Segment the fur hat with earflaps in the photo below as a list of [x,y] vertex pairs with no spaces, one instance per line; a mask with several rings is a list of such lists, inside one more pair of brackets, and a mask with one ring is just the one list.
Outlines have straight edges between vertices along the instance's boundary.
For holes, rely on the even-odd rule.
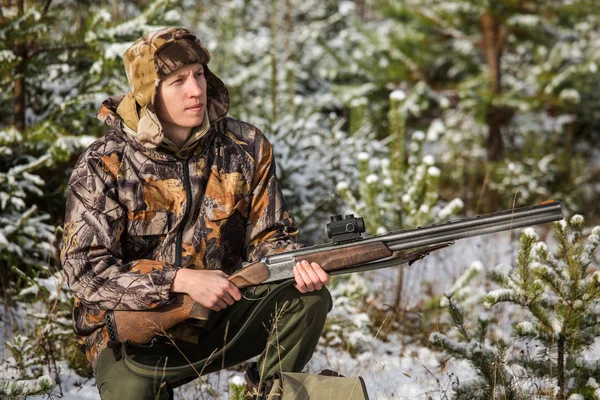
[[117,108],[117,112],[127,127],[137,133],[136,140],[148,148],[156,148],[163,140],[163,131],[162,126],[156,114],[155,101],[160,81],[183,66],[198,63],[204,65],[204,72],[207,83],[207,106],[209,121],[214,122],[224,117],[227,113],[229,105],[229,98],[227,90],[222,81],[208,69],[207,65],[210,60],[210,54],[201,41],[186,28],[175,27],[155,31],[145,35],[136,41],[124,53],[123,58],[130,87],[130,91],[124,98]]

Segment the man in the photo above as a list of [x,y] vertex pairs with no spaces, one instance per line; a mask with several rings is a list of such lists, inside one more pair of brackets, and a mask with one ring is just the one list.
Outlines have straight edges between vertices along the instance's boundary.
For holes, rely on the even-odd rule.
[[[114,349],[105,320],[106,310],[144,310],[164,306],[178,293],[186,293],[199,303],[215,311],[209,328],[182,323],[169,331],[170,341],[155,339],[149,346],[150,364],[168,365],[182,358],[191,361],[203,359],[234,336],[258,302],[243,298],[240,290],[225,278],[247,261],[254,261],[264,256],[301,247],[296,242],[297,230],[277,181],[271,145],[258,129],[244,122],[228,117],[228,92],[221,80],[208,69],[210,55],[202,43],[185,28],[170,28],[148,34],[136,41],[123,55],[131,90],[127,95],[110,98],[103,103],[97,117],[110,127],[110,132],[90,145],[77,162],[70,180],[61,260],[75,299],[74,326],[96,376],[96,380],[102,399],[168,399],[177,380],[145,379],[131,372]],[[271,381],[277,371],[300,371],[311,358],[332,302],[328,292],[329,277],[318,264],[303,262],[294,267],[295,286],[281,291],[244,334],[246,339],[239,341],[222,359],[206,366],[206,372],[237,363],[261,353],[256,367],[247,372],[250,387]],[[255,292],[260,296],[270,289],[260,286]],[[266,342],[270,332],[276,332],[277,340]]]

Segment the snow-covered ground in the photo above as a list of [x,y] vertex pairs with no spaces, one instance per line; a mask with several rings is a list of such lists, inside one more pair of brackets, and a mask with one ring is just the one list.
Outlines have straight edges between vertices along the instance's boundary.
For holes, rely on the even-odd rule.
[[[364,312],[356,308],[356,302],[349,301],[342,293],[352,291],[352,285],[366,285],[369,299],[381,304],[390,304],[393,300],[397,273],[393,268],[358,275],[345,287],[335,286],[331,289],[336,304],[330,315],[330,319],[336,321],[346,320],[343,335],[359,345],[353,355],[334,345],[335,341],[323,339],[305,370],[309,372],[317,372],[325,368],[334,369],[345,375],[352,376],[360,375],[364,378],[370,397],[376,399],[439,399],[451,394],[451,380],[457,377],[462,381],[474,378],[474,373],[467,363],[450,362],[441,370],[438,364],[439,354],[425,347],[410,344],[399,334],[389,334],[382,340],[365,327],[370,323]],[[435,253],[405,269],[404,282],[404,298],[409,306],[425,299],[423,287],[428,286],[429,292],[441,294],[448,290],[460,274],[475,261],[481,261],[485,271],[501,263],[510,264],[516,251],[516,243],[507,232],[459,241],[453,246]],[[215,373],[177,389],[175,399],[228,399],[229,381],[243,377],[243,373],[238,370]],[[61,388],[54,389],[53,394],[66,400],[85,399],[100,399],[93,380],[78,376],[63,362],[59,362]],[[9,327],[17,325],[24,334],[27,330],[23,318],[25,309],[20,309],[14,314],[16,318],[7,318],[6,310],[2,310],[2,318],[0,322],[0,352],[2,359],[0,366],[0,378],[12,377],[16,371],[10,369],[10,354],[3,342],[12,339]],[[600,342],[588,352],[589,358],[600,359]],[[333,326],[329,335],[341,328]],[[42,399],[47,397],[37,396],[29,399]],[[476,281],[474,287],[483,288]]]

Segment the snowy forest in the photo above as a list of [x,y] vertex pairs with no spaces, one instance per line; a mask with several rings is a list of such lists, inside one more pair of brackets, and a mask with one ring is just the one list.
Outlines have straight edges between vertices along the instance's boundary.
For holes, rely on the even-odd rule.
[[[364,218],[368,236],[556,200],[561,202],[565,220],[462,240],[413,264],[334,277],[329,288],[334,302],[316,351],[305,371],[315,373],[327,368],[364,379],[371,399],[600,399],[600,149],[600,17],[597,0],[110,0],[0,0],[0,399],[100,399],[92,371],[76,343],[72,325],[73,299],[59,261],[69,176],[80,153],[107,130],[95,117],[105,98],[130,91],[121,55],[138,37],[166,26],[185,26],[199,36],[211,53],[210,69],[224,81],[230,93],[230,116],[257,125],[273,145],[279,180],[300,230],[299,241],[307,246],[328,241],[325,226],[331,215],[352,213]],[[241,399],[246,364],[199,378],[175,390],[175,399]]]

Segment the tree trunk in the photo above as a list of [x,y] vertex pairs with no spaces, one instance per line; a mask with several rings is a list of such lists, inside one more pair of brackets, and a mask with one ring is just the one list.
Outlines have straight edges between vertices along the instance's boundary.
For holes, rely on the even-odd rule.
[[[12,50],[16,56],[21,59],[15,68],[15,79],[13,91],[13,124],[18,131],[23,132],[25,128],[25,112],[26,96],[25,98],[26,86],[25,75],[27,59],[27,48],[25,43],[15,43]],[[18,15],[23,15],[24,11],[24,0],[20,0],[17,4],[18,10]]]
[[120,21],[122,20],[121,16],[119,0],[113,0],[112,9],[112,17],[114,21]]
[[558,371],[557,372],[558,384],[560,389],[558,398],[561,400],[565,399],[565,380],[564,361],[565,353],[564,355],[565,345],[565,338],[564,334],[560,333],[557,345],[557,351],[558,355],[557,366]]
[[504,150],[504,144],[502,134],[502,126],[508,123],[501,117],[505,114],[500,110],[491,106],[490,106],[486,114],[486,123],[488,126],[488,135],[486,145],[488,160],[493,161],[497,161],[502,158]]
[[396,298],[395,296],[393,307],[397,320],[402,320],[403,318],[401,306],[403,290],[403,278],[404,266],[402,263],[398,268],[398,273],[396,289]]
[[271,94],[272,111],[271,122],[272,125],[276,123],[278,117],[277,112],[277,64],[277,28],[277,17],[276,2],[275,0],[271,0],[270,30],[271,32]]
[[365,13],[366,7],[365,0],[356,0],[355,5],[356,3],[356,14],[361,21],[365,21]]
[[[490,77],[490,89],[492,93],[496,95],[501,93],[501,59],[505,41],[506,31],[499,18],[488,11],[482,16],[480,21],[482,32],[482,45],[487,61]],[[494,115],[498,110],[491,105],[486,114],[486,122],[488,126],[487,150],[488,154],[488,159],[494,161],[501,159],[503,155],[504,149],[502,134],[502,127],[506,122]]]
[[15,68],[15,79],[13,91],[13,123],[16,129],[22,133],[25,128],[25,109],[26,99],[25,94],[26,88],[25,73],[27,58],[26,49],[23,44],[14,45],[13,52],[21,59]]

